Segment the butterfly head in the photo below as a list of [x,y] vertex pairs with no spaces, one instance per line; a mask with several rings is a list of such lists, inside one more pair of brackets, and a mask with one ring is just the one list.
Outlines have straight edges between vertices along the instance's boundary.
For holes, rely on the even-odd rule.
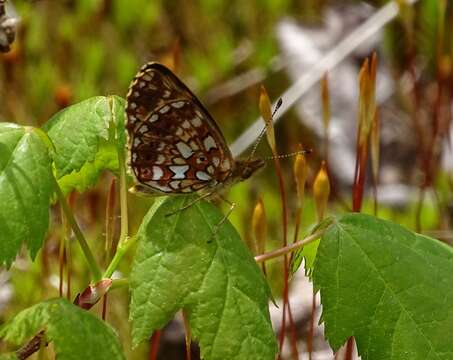
[[235,168],[233,176],[241,181],[248,179],[251,176],[258,170],[264,167],[265,165],[265,161],[261,159],[249,159],[247,160],[237,160],[235,163]]

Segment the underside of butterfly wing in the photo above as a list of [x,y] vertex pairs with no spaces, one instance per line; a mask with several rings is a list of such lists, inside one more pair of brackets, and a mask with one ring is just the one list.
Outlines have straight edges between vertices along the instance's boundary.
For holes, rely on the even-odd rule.
[[129,138],[130,165],[136,179],[142,188],[159,193],[172,194],[196,192],[207,187],[216,187],[222,184],[231,174],[234,164],[231,154],[223,137],[214,121],[201,104],[182,82],[169,70],[162,65],[155,63],[144,65],[132,83],[127,98],[127,127]]

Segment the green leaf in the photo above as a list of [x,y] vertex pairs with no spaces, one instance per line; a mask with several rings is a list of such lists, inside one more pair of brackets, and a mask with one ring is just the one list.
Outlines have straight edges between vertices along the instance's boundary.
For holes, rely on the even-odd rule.
[[44,127],[53,143],[55,148],[53,156],[57,178],[65,194],[73,189],[83,191],[95,184],[103,170],[110,170],[116,172],[118,168],[118,151],[124,151],[126,139],[125,130],[124,108],[125,104],[124,100],[116,96],[103,97],[99,96],[88,99],[65,109],[53,116]]
[[133,322],[133,341],[135,345],[148,338],[154,330],[161,328],[170,320],[179,309],[184,309],[188,316],[193,336],[199,341],[203,359],[274,359],[277,347],[269,316],[268,303],[270,292],[267,284],[259,268],[248,250],[231,224],[227,221],[213,234],[215,228],[224,216],[212,204],[200,201],[186,209],[171,216],[165,216],[193,201],[193,197],[172,197],[154,206],[147,214],[138,232],[139,244],[130,278],[130,287],[132,294],[130,309],[130,318]]
[[5,264],[9,267],[19,251],[24,241],[27,245],[33,260],[41,247],[49,224],[49,204],[52,193],[52,180],[51,163],[48,153],[48,149],[38,134],[31,129],[8,123],[0,123],[0,265]]
[[58,360],[68,360],[91,359],[95,353],[97,359],[125,359],[118,339],[113,329],[107,324],[87,311],[83,310],[63,299],[53,299],[42,302],[22,311],[0,329],[0,337],[13,344],[20,345],[39,332],[44,329],[47,342],[52,341]]
[[[290,270],[293,275],[297,271],[301,265],[303,260],[305,260],[305,274],[311,278],[312,276],[314,264],[320,240],[318,239],[314,241],[297,250],[294,254],[293,258],[290,265]],[[316,225],[309,234],[313,234],[318,231],[328,228],[335,218],[329,216]]]
[[313,268],[316,255],[320,240],[318,239],[301,248],[296,251],[290,265],[290,270],[293,275],[298,269],[301,265],[303,260],[305,260],[305,275],[312,277]]
[[321,240],[315,262],[313,277],[315,286],[320,290],[323,312],[322,318],[325,323],[325,335],[334,350],[338,349],[350,336],[354,336],[362,359],[384,360],[409,359],[413,360],[446,359],[453,359],[453,343],[450,338],[453,330],[453,252],[450,247],[434,239],[411,232],[398,225],[366,215],[358,214],[349,214],[337,220],[327,231]]

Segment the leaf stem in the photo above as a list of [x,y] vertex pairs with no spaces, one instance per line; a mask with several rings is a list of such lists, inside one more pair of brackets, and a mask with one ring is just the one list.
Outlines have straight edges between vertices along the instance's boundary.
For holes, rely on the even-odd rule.
[[135,241],[135,237],[128,238],[128,226],[127,203],[126,173],[125,167],[124,154],[121,150],[118,150],[118,155],[120,170],[120,203],[121,221],[121,225],[120,236],[117,249],[109,265],[103,274],[103,278],[110,278],[113,273],[116,269],[120,261],[130,247]]
[[187,312],[184,310],[182,311],[185,333],[185,337],[186,355],[186,360],[191,360],[191,331]]
[[[128,237],[128,215],[127,192],[126,164],[125,157],[125,152],[123,148],[117,146],[117,151],[119,167],[119,186],[120,208],[121,219],[120,226],[120,235],[117,248],[112,260],[103,275],[103,278],[110,278],[117,267],[119,262],[130,247],[135,241],[135,237]],[[112,118],[112,124],[115,122]],[[113,106],[112,101],[110,106]],[[117,139],[119,136],[117,133]]]
[[126,253],[130,247],[134,244],[136,240],[136,236],[132,236],[134,237],[127,237],[126,240],[119,244],[116,252],[108,267],[105,271],[102,276],[102,278],[110,278],[117,267],[119,263],[122,258]]
[[300,248],[312,242],[321,237],[325,233],[325,229],[318,231],[307,237],[302,240],[296,242],[289,245],[285,247],[280,248],[270,252],[255,256],[255,260],[258,264],[278,257],[283,256]]
[[52,176],[53,181],[55,190],[63,211],[72,230],[81,247],[92,273],[94,281],[99,281],[101,278],[101,271],[97,264],[95,259],[83,234],[70,208],[69,207],[65,197],[55,177]]
[[124,288],[122,287],[127,287],[129,283],[128,278],[123,278],[119,279],[114,279],[112,280],[112,284],[109,290],[110,291],[115,289]]
[[120,205],[121,221],[120,225],[121,225],[120,229],[119,248],[128,240],[128,215],[127,192],[126,169],[124,152],[123,149],[118,149],[119,172],[120,172],[119,180],[120,184],[119,185]]

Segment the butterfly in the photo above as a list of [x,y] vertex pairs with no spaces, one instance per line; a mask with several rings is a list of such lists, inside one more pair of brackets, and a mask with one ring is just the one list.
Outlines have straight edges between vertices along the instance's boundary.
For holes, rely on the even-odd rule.
[[247,179],[254,173],[265,165],[265,161],[261,159],[238,160],[233,158],[222,132],[210,114],[196,97],[172,71],[160,63],[152,62],[144,65],[133,80],[128,91],[126,109],[129,156],[129,164],[137,183],[131,190],[135,192],[159,195],[185,194],[202,192],[210,194],[233,183]]

